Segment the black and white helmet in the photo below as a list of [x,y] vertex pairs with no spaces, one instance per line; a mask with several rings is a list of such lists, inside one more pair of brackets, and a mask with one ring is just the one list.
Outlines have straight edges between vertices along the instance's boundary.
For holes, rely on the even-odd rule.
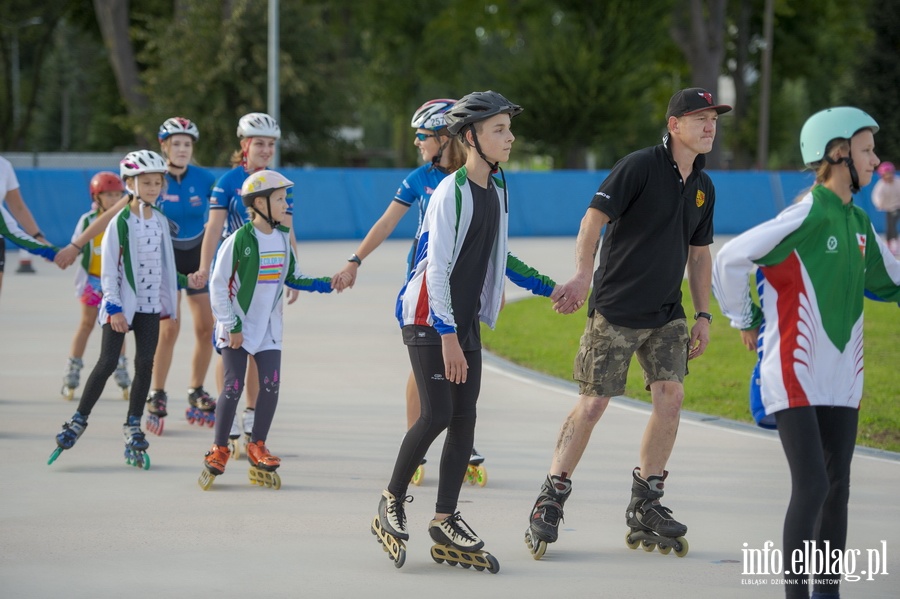
[[509,114],[511,118],[523,112],[522,107],[511,102],[499,93],[490,90],[482,92],[473,92],[463,97],[443,115],[449,131],[452,135],[456,135],[467,125],[482,121],[498,114]]
[[240,118],[237,130],[237,135],[239,138],[266,137],[280,139],[281,135],[281,131],[277,122],[270,115],[263,113],[249,113]]
[[141,174],[150,173],[166,173],[168,169],[166,162],[158,153],[150,150],[139,150],[128,153],[120,162],[120,175],[123,179],[126,177],[135,177]]
[[166,120],[160,127],[158,133],[158,140],[161,143],[173,135],[182,134],[192,137],[195,142],[199,140],[199,131],[195,123],[186,118],[180,117],[173,117]]

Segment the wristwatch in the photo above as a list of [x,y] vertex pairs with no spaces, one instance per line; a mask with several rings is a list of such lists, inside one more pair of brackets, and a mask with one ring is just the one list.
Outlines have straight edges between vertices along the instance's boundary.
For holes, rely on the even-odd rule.
[[706,318],[711,324],[713,318],[712,314],[705,312],[696,312],[694,315],[694,320],[698,320],[700,318]]
[[362,261],[358,256],[356,253],[352,254],[350,258],[348,258],[348,262],[354,262],[359,266],[361,266]]

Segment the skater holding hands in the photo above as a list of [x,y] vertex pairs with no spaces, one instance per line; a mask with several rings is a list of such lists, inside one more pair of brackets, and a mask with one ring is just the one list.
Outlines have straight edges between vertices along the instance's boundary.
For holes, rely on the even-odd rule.
[[[146,451],[149,445],[140,426],[145,400],[151,381],[154,355],[158,339],[160,318],[176,318],[177,292],[179,279],[175,266],[168,222],[155,205],[164,187],[166,164],[162,157],[153,151],[142,150],[128,153],[120,164],[120,173],[128,193],[128,207],[115,215],[106,229],[101,246],[101,285],[103,292],[99,318],[103,333],[99,359],[85,385],[78,409],[70,421],[66,422],[57,437],[58,448],[51,457],[50,464],[64,450],[72,447],[87,427],[87,420],[109,377],[114,372],[126,332],[133,329],[135,342],[135,374],[130,396],[126,422],[123,427],[126,460],[129,464],[148,469],[150,464]],[[185,287],[188,278],[181,276],[180,280]]]
[[[172,117],[163,122],[158,131],[161,154],[167,161],[166,187],[159,201],[159,208],[176,227],[172,238],[176,265],[179,273],[187,275],[197,272],[201,261],[201,250],[209,206],[209,197],[216,179],[210,171],[192,164],[195,143],[199,140],[199,129],[195,123],[184,117]],[[206,395],[203,387],[213,350],[210,341],[214,324],[206,285],[198,289],[188,289],[186,293],[194,327],[194,349],[191,361],[191,371],[186,400]],[[180,319],[167,319],[161,323],[160,337],[154,361],[153,381],[147,403],[149,432],[163,434],[168,398],[165,388],[173,356],[174,348],[180,332]],[[181,295],[179,291],[177,310],[180,317]]]
[[[417,208],[418,227],[408,255],[406,272],[407,277],[414,266],[415,253],[425,212],[434,189],[446,176],[462,167],[466,158],[466,149],[459,137],[450,134],[444,116],[455,103],[455,99],[434,99],[426,102],[416,109],[411,120],[411,126],[416,130],[414,142],[424,163],[406,176],[398,188],[394,198],[381,217],[373,225],[354,253],[348,258],[344,267],[333,277],[335,289],[339,291],[353,287],[362,264],[394,230],[401,219],[414,204]],[[420,402],[414,374],[410,372],[406,386],[406,403],[407,429],[411,427],[419,417]],[[421,482],[423,470],[419,468],[413,478],[415,485]],[[481,463],[484,458],[473,448],[472,459]]]
[[[866,291],[886,301],[900,301],[900,264],[876,233],[866,212],[854,204],[853,196],[870,183],[878,163],[874,138],[879,126],[871,116],[854,107],[835,107],[816,113],[806,121],[799,136],[803,162],[816,172],[816,181],[810,191],[772,220],[761,224],[726,243],[716,256],[712,286],[723,313],[741,333],[741,342],[754,352],[761,334],[760,393],[766,416],[774,416],[791,475],[791,498],[784,521],[783,546],[786,597],[810,598],[808,576],[787,566],[808,542],[842,555],[846,545],[851,462],[856,442],[860,402],[863,390],[863,301]],[[815,572],[812,598],[838,599],[841,575]],[[756,267],[762,273],[762,308],[752,303],[748,275]]]
[[[567,295],[553,307],[563,314],[581,309],[591,285],[602,229],[606,227],[588,306],[587,321],[572,376],[579,381],[580,398],[560,429],[550,469],[533,506],[525,542],[536,560],[543,556],[548,544],[557,541],[564,504],[573,490],[571,477],[585,450],[593,430],[613,396],[624,394],[631,357],[637,353],[652,400],[652,411],[641,442],[638,466],[632,470],[632,497],[626,509],[626,524],[631,530],[626,540],[630,548],[659,546],[664,553],[674,548],[677,556],[687,554],[686,526],[673,518],[671,510],[660,505],[668,460],[676,440],[688,361],[702,355],[709,341],[710,245],[713,240],[714,184],[704,171],[705,155],[712,149],[719,115],[731,110],[730,106],[716,104],[707,90],[692,88],[679,91],[670,98],[666,118],[667,131],[661,144],[634,152],[619,161],[601,184],[582,221],[576,242],[576,274],[569,282]],[[690,329],[682,304],[681,287],[686,267],[695,312]]]
[[283,324],[283,291],[285,286],[302,291],[328,293],[332,290],[330,278],[309,278],[301,274],[289,240],[290,232],[282,223],[288,211],[287,193],[293,183],[276,171],[263,170],[250,175],[243,183],[241,190],[242,201],[251,219],[224,241],[217,254],[214,272],[210,282],[210,297],[216,322],[215,341],[224,365],[224,388],[216,404],[220,415],[216,422],[214,444],[205,457],[204,469],[198,481],[202,489],[209,490],[216,476],[221,475],[231,454],[228,445],[229,433],[244,386],[248,360],[252,355],[261,386],[248,451],[251,483],[278,489],[281,483],[277,471],[281,460],[269,452],[266,443],[278,402],[281,379],[281,355]]
[[371,529],[388,550],[398,568],[405,562],[405,540],[409,539],[405,505],[413,499],[406,494],[412,476],[434,439],[446,429],[434,516],[427,529],[435,543],[431,556],[436,560],[460,563],[495,572],[500,568],[496,558],[480,550],[484,543],[457,511],[460,484],[466,472],[473,444],[477,404],[482,374],[480,323],[493,327],[500,309],[505,275],[518,285],[556,301],[564,294],[555,282],[519,261],[508,251],[508,193],[500,162],[507,162],[515,137],[510,129],[511,119],[523,110],[494,91],[474,92],[460,99],[444,116],[451,134],[460,136],[469,150],[465,166],[443,179],[432,195],[424,219],[412,271],[398,298],[397,314],[420,394],[421,415],[404,437],[389,484],[382,495]]
[[[61,392],[65,398],[71,400],[78,385],[83,364],[83,356],[88,339],[97,322],[100,304],[103,297],[101,281],[101,244],[104,231],[102,231],[81,248],[81,258],[75,279],[75,294],[82,305],[81,321],[73,339],[72,345]],[[103,171],[94,175],[90,181],[89,190],[92,202],[95,208],[79,217],[72,239],[76,239],[99,217],[114,207],[122,198],[125,188],[119,176],[113,172]],[[118,385],[122,388],[126,401],[131,382],[127,370],[127,362],[124,341],[114,376]]]

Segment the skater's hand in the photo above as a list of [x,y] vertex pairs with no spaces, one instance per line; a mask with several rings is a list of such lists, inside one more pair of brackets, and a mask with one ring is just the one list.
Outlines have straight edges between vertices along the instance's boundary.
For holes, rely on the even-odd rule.
[[332,288],[339,293],[346,289],[351,288],[354,286],[358,270],[358,265],[354,262],[350,262],[348,261],[346,265],[332,277]]
[[209,277],[209,271],[200,269],[196,272],[189,275],[189,279],[193,280],[194,284],[198,286],[193,288],[197,289],[201,289],[207,285]]
[[299,290],[288,287],[286,291],[286,295],[288,302],[287,300],[288,305],[293,304],[298,299],[299,295]]
[[588,291],[590,287],[590,277],[587,278],[576,275],[571,279],[562,285],[558,285],[554,289],[553,294],[549,297],[553,302],[553,309],[561,314],[571,314],[578,310],[585,305]]
[[445,378],[451,382],[456,383],[465,383],[467,379],[467,363],[456,333],[442,335],[442,352],[444,360],[445,370]]
[[112,329],[116,332],[124,334],[128,332],[128,325],[127,321],[125,317],[122,313],[118,313],[111,316],[109,321]]
[[753,351],[757,350],[759,327],[740,331],[741,337],[741,341],[748,350]]
[[73,264],[81,252],[74,245],[70,244],[58,251],[54,259],[54,263],[61,269],[65,269],[69,266]]
[[709,336],[710,320],[700,317],[697,320],[691,329],[691,337],[689,345],[689,354],[688,359],[692,360],[702,355],[709,343]]
[[243,336],[241,332],[230,332],[229,335],[229,348],[234,349],[238,349],[242,346],[243,340]]

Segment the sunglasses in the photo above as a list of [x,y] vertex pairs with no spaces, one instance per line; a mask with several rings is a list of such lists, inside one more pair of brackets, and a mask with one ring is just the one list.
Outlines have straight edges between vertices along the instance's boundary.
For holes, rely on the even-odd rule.
[[420,141],[426,141],[427,139],[437,137],[437,134],[433,134],[417,133],[419,132],[415,133],[415,137]]

